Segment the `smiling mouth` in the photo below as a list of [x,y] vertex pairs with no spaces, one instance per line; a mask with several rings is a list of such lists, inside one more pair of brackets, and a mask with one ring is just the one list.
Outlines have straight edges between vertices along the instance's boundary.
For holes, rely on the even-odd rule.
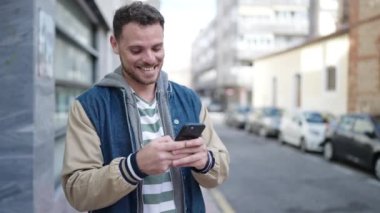
[[144,71],[148,71],[146,72],[150,71],[154,71],[156,67],[157,66],[151,66],[147,67],[140,67],[138,68]]

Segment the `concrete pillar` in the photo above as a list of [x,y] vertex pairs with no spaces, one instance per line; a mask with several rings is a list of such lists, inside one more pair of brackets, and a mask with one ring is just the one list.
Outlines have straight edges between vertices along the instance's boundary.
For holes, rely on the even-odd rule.
[[[51,38],[54,42],[54,27],[51,23],[54,12],[54,0],[3,0],[0,4],[0,55],[0,159],[0,211],[9,213],[18,212],[51,212],[53,207],[54,187],[53,169],[54,155],[54,125],[53,121],[54,109],[54,81],[49,57],[53,57],[49,51],[51,47]],[[53,27],[53,31],[41,31],[41,25]],[[41,16],[44,20],[41,23]],[[46,62],[45,65],[39,62]]]

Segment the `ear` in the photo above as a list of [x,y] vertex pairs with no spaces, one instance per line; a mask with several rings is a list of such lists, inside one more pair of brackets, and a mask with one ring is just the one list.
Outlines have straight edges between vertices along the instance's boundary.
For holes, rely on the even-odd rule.
[[115,54],[119,54],[119,51],[118,42],[114,35],[111,35],[110,37],[110,41],[113,51]]

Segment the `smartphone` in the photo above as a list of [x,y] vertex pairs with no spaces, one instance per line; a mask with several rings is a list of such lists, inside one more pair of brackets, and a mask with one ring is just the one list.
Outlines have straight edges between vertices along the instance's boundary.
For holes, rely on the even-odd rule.
[[188,123],[190,124],[185,124],[181,129],[177,136],[176,135],[175,141],[179,141],[186,140],[194,139],[200,137],[202,133],[205,128],[205,126],[204,124],[196,123]]

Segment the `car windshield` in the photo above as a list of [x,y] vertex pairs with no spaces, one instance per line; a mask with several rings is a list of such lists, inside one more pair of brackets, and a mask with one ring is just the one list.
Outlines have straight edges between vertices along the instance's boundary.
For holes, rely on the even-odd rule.
[[308,123],[324,123],[325,121],[325,120],[320,113],[309,112],[305,112],[304,114],[305,118]]
[[263,109],[264,115],[270,117],[281,116],[281,110],[273,108],[269,108],[271,109]]
[[242,113],[246,113],[250,112],[250,109],[251,108],[242,106],[237,108],[237,112]]

